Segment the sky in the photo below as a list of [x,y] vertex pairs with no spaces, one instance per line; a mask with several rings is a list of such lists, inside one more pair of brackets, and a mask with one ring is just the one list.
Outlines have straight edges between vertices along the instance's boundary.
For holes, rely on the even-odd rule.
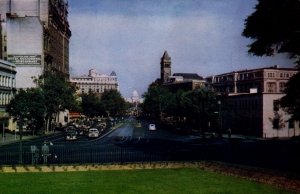
[[102,74],[109,74],[113,71],[117,73],[121,95],[126,98],[130,97],[135,89],[141,95],[148,90],[148,85],[160,77],[160,59],[166,49],[172,61],[172,73],[195,73],[204,77],[245,69],[250,69],[278,65],[282,67],[294,67],[293,61],[290,61],[286,55],[277,55],[273,57],[259,57],[253,56],[247,52],[247,45],[253,41],[242,36],[245,20],[254,10],[257,0],[147,0],[69,0],[69,21],[72,34],[70,42],[70,70],[71,76],[88,74],[88,69],[93,69]]

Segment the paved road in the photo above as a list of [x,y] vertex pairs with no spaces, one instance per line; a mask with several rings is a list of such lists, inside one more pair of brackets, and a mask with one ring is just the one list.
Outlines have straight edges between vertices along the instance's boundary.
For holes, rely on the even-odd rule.
[[[287,141],[274,139],[268,140],[233,138],[229,139],[223,138],[209,138],[203,139],[197,136],[185,135],[179,135],[163,129],[158,126],[156,131],[149,131],[147,121],[141,121],[141,127],[137,127],[137,122],[134,118],[130,118],[120,127],[104,134],[100,138],[94,139],[90,139],[84,136],[75,141],[64,141],[64,134],[60,133],[25,141],[23,143],[23,163],[32,163],[32,155],[30,151],[30,146],[35,145],[41,150],[44,141],[52,142],[53,146],[49,146],[51,154],[48,161],[50,163],[113,163],[136,162],[162,161],[203,160],[215,160],[248,165],[300,172],[299,164],[300,162],[300,140]],[[19,162],[19,143],[14,143],[0,147],[0,164],[13,164]],[[38,163],[42,163],[41,157],[39,157]]]

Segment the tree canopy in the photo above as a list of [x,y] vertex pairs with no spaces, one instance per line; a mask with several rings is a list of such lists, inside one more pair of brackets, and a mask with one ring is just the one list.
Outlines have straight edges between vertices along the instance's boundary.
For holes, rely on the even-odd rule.
[[179,125],[183,124],[192,125],[199,130],[204,134],[205,130],[208,129],[210,124],[213,123],[216,125],[217,120],[215,112],[216,112],[218,107],[217,102],[217,98],[216,93],[210,90],[204,88],[200,88],[195,90],[188,91],[178,90],[174,93],[168,90],[168,88],[158,84],[151,84],[149,87],[147,92],[143,95],[145,99],[143,104],[143,108],[144,112],[156,117],[161,120],[167,117],[172,118]]
[[[253,41],[249,46],[249,52],[260,57],[264,55],[269,56],[279,53],[288,53],[291,59],[295,60],[296,65],[300,68],[300,0],[258,0],[258,3],[255,8],[255,12],[246,19],[245,28],[242,34],[246,37],[254,39]],[[292,114],[294,119],[300,120],[300,113],[299,115],[300,105],[299,101],[300,97],[300,73],[297,73],[294,77],[290,79],[285,90],[286,96],[281,101],[281,105],[288,110],[288,112]]]
[[163,113],[165,113],[172,103],[173,100],[171,92],[169,90],[162,86],[157,84],[151,84],[149,87],[147,92],[143,95],[145,99],[143,106],[144,110],[149,113],[154,115],[156,117],[162,118]]
[[42,90],[39,88],[30,88],[25,90],[23,89],[19,90],[18,92],[11,101],[7,108],[6,108],[10,115],[14,117],[16,121],[18,121],[21,125],[26,121],[27,121],[33,126],[33,130],[35,131],[42,128],[43,124],[43,118],[45,114],[46,110],[46,107],[44,101],[44,96]]
[[300,91],[299,87],[300,79],[300,73],[297,74],[291,78],[290,77],[290,81],[287,84],[285,91],[287,94],[281,100],[281,105],[284,107],[286,107],[287,111],[288,112],[292,114],[292,118],[299,121],[300,119]]
[[83,94],[81,95],[82,99],[82,109],[84,112],[84,114],[90,117],[99,116],[111,116],[116,117],[114,116],[122,115],[128,107],[125,101],[118,90],[108,90],[101,94],[101,95],[91,92],[87,94]]
[[254,39],[254,40],[249,46],[249,52],[255,55],[260,56],[266,55],[269,56],[273,55],[277,53],[287,53],[291,55],[289,56],[297,61],[295,61],[299,66],[300,64],[300,1],[299,0],[258,0],[258,3],[255,8],[255,12],[247,18],[245,24],[245,28],[242,34],[246,37]]
[[107,115],[101,102],[100,96],[95,93],[89,92],[91,93],[83,94],[81,95],[82,101],[82,103],[81,104],[84,115],[88,116],[89,117],[93,117],[103,115]]
[[71,109],[77,105],[77,102],[74,94],[75,94],[76,89],[74,85],[67,81],[64,75],[59,74],[55,73],[46,73],[39,79],[41,80],[39,85],[42,89],[44,93],[45,98],[45,102],[47,106],[47,113],[50,114],[56,113],[62,110],[69,109]]
[[102,106],[104,107],[105,111],[106,111],[110,114],[109,115],[114,117],[120,115],[122,115],[128,107],[124,99],[121,95],[119,91],[115,90],[107,90],[102,94],[101,99]]
[[36,129],[41,129],[43,125],[45,119],[47,121],[46,130],[47,130],[53,118],[53,115],[63,110],[67,109],[71,109],[77,106],[77,102],[75,96],[75,87],[69,82],[66,79],[63,75],[57,74],[48,73],[35,80],[37,86],[36,88],[20,89],[11,101],[7,107],[7,112],[16,119],[22,124],[25,120],[34,125]]

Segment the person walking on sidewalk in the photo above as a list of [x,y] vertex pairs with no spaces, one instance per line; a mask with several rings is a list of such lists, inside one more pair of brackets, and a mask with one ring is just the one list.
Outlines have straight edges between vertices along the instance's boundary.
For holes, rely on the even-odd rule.
[[49,151],[49,147],[45,141],[44,144],[42,147],[42,151],[43,163],[46,164],[48,163],[48,157],[50,152]]

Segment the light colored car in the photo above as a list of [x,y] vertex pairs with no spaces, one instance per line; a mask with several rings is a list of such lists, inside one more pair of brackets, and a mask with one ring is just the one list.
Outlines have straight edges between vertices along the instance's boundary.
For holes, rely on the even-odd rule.
[[149,124],[149,130],[156,130],[156,128],[155,124]]
[[88,137],[91,138],[95,138],[99,137],[100,133],[99,133],[98,129],[94,128],[90,128],[88,132]]

